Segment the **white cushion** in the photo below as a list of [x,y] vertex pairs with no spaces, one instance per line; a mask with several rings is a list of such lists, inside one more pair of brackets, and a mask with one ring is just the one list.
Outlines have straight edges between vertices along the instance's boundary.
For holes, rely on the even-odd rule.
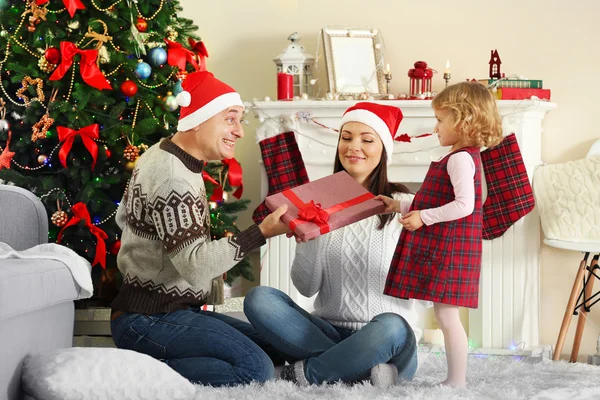
[[134,351],[110,348],[81,348],[58,349],[47,353],[29,356],[24,363],[22,379],[24,392],[36,399],[53,400],[96,400],[129,399],[133,400],[168,399],[191,399],[195,393],[195,386],[165,364],[149,356]]

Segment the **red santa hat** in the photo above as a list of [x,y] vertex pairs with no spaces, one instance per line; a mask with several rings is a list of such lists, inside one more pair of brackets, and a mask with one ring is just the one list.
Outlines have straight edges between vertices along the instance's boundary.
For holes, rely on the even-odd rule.
[[366,102],[360,102],[349,108],[345,112],[342,118],[340,131],[347,122],[360,122],[370,127],[378,134],[382,141],[386,152],[388,166],[392,161],[392,156],[394,140],[398,132],[399,125],[403,118],[403,114],[399,108],[392,106]]
[[195,127],[213,116],[226,109],[233,106],[245,107],[240,96],[235,90],[226,84],[215,78],[213,74],[207,71],[199,71],[188,74],[182,85],[183,90],[176,97],[177,102],[181,107],[177,131],[186,131]]

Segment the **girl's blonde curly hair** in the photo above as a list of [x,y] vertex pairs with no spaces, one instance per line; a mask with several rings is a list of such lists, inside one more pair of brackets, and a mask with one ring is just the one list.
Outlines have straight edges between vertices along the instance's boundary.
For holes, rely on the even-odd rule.
[[461,82],[447,87],[434,97],[432,104],[433,108],[439,110],[443,109],[449,112],[455,130],[461,137],[462,143],[467,146],[484,147],[492,147],[502,142],[502,124],[494,96],[485,86],[478,82]]

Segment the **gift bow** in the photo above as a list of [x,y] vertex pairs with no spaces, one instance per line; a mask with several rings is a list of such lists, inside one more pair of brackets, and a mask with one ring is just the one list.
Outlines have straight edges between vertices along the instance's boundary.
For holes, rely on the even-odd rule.
[[315,203],[312,199],[310,202],[305,204],[299,208],[298,217],[303,220],[316,223],[317,224],[325,224],[329,219],[330,215],[324,210],[322,208],[320,203]]
[[78,54],[81,56],[80,65],[80,71],[82,79],[89,85],[100,90],[112,88],[105,76],[102,73],[96,63],[96,61],[98,54],[98,50],[91,49],[89,50],[81,50],[73,43],[65,41],[60,43],[61,58],[61,62],[50,77],[50,80],[60,80],[66,73],[72,65],[73,63],[74,56]]
[[209,57],[207,50],[203,42],[201,41],[196,42],[193,38],[189,37],[188,38],[188,42],[193,51],[197,54],[200,62],[199,70],[201,71],[205,71],[206,69],[206,62],[205,58]]
[[78,202],[71,207],[71,211],[73,212],[73,216],[58,234],[56,242],[60,244],[62,240],[62,236],[65,229],[70,226],[78,224],[82,219],[85,223],[85,226],[89,229],[92,234],[96,236],[97,242],[95,256],[92,265],[100,264],[104,270],[106,267],[106,245],[105,240],[108,239],[108,235],[100,228],[92,224],[89,212],[85,204],[81,202]]
[[98,152],[98,146],[94,140],[99,138],[99,124],[93,124],[76,131],[70,128],[60,126],[56,128],[59,136],[59,141],[64,142],[59,153],[59,158],[64,168],[67,168],[66,158],[72,147],[76,135],[80,135],[84,145],[91,155],[93,160],[92,166],[92,170],[94,169]]
[[[75,13],[77,9],[78,9],[82,10],[86,8],[80,0],[63,0],[64,5],[71,17],[72,18],[73,18]],[[49,0],[36,0],[36,4],[38,5],[42,5],[48,3]]]
[[242,198],[243,191],[242,168],[239,162],[234,158],[222,160],[222,163],[228,167],[228,179],[231,186],[237,187],[237,190],[232,194],[238,199]]
[[169,65],[178,67],[180,71],[184,71],[186,68],[186,61],[191,63],[194,67],[196,71],[200,69],[195,59],[195,53],[187,48],[184,48],[182,44],[165,39],[165,41],[167,44],[168,57],[167,61]]
[[210,201],[215,201],[219,202],[222,201],[223,197],[223,189],[219,183],[213,178],[204,170],[202,171],[203,179],[203,180],[208,181],[213,184],[213,192],[209,200]]

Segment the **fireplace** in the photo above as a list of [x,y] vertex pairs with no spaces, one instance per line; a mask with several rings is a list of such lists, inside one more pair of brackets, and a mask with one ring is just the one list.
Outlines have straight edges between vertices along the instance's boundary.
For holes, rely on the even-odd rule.
[[[528,348],[539,345],[539,316],[540,312],[539,273],[540,227],[538,215],[535,210],[514,225],[500,238],[484,242],[479,308],[469,311],[468,335],[472,344],[479,348],[499,349]],[[257,141],[288,131],[294,131],[310,179],[314,180],[332,173],[338,134],[330,128],[338,129],[343,112],[355,101],[320,101],[302,100],[289,102],[257,101],[246,104],[261,122],[255,133]],[[536,100],[511,101],[505,100],[496,103],[503,118],[504,134],[515,133],[521,149],[530,179],[535,167],[541,164],[541,147],[542,121],[546,113],[557,106],[553,103]],[[393,163],[390,167],[390,179],[416,188],[422,182],[431,161],[435,161],[449,149],[439,147],[436,135],[412,139],[411,143],[397,142],[394,150]],[[295,251],[295,241],[277,237],[268,240],[261,250],[261,284],[279,288],[306,309],[312,310],[312,299],[306,299],[295,290],[289,274]],[[400,107],[404,116],[399,132],[414,136],[431,132],[436,122],[429,100],[392,100],[384,103]],[[261,186],[263,197],[267,192],[267,179],[263,169]]]

